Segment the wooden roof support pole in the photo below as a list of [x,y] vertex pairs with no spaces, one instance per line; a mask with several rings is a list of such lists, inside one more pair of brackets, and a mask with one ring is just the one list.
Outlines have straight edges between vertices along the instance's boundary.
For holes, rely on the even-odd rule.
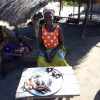
[[78,12],[78,19],[80,19],[80,10],[81,4],[79,0]]
[[82,27],[81,34],[82,32],[81,39],[83,39],[85,38],[85,31],[87,24],[88,17],[89,13],[89,11],[91,0],[87,0],[87,10],[86,8],[85,18],[83,22]]
[[63,0],[59,0],[60,5],[59,14],[60,16],[61,12],[61,9],[63,5]]
[[15,35],[16,33],[16,37],[18,40],[18,26],[16,25],[14,25]]
[[90,14],[90,20],[92,20],[92,14],[93,6],[93,2],[91,2]]
[[74,19],[75,10],[75,6],[73,6],[73,17]]

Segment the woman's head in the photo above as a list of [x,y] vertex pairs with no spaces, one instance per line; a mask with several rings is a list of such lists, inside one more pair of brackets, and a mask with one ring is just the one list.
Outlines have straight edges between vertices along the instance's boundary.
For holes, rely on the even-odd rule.
[[46,9],[46,7],[43,11],[43,12],[45,23],[49,25],[53,23],[55,11],[52,9]]

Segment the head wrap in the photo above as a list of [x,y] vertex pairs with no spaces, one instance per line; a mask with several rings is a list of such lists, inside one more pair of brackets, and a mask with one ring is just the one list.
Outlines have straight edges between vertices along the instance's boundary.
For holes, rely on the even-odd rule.
[[54,17],[55,13],[55,10],[51,8],[44,8],[43,10],[43,14],[45,14],[47,12],[51,12],[53,15]]

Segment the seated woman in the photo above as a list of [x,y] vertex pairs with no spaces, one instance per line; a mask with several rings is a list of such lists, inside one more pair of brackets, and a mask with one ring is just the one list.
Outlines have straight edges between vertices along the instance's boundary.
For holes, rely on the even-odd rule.
[[45,23],[41,26],[40,25],[39,32],[39,41],[40,51],[38,57],[37,65],[42,67],[47,66],[68,66],[68,65],[64,57],[65,57],[66,50],[65,49],[63,43],[64,42],[63,37],[63,33],[61,28],[58,24],[54,24],[53,22],[54,18],[54,13],[55,13],[53,9],[44,9],[43,11]]

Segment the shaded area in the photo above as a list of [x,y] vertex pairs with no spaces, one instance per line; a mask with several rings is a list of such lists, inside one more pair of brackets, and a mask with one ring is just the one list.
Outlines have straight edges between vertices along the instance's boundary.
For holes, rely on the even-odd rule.
[[[69,64],[70,65],[74,67],[76,65],[80,63],[79,60],[83,58],[85,56],[86,56],[93,46],[97,47],[98,49],[97,43],[100,42],[100,34],[99,25],[89,24],[87,29],[86,32],[86,38],[83,40],[80,39],[80,32],[81,28],[80,30],[81,25],[77,25],[69,24],[63,23],[65,24],[60,24],[63,30],[64,34],[65,46],[67,50],[66,57],[67,61]],[[4,63],[4,66],[6,70],[7,76],[4,80],[0,80],[0,96],[2,99],[3,100],[15,100],[15,93],[19,82],[19,78],[20,79],[23,68],[34,67],[36,67],[36,62],[33,62],[34,59],[31,57],[27,57],[27,56],[25,57],[19,57],[17,58]],[[97,93],[94,100],[100,100],[96,98],[98,98],[98,93]]]
[[37,56],[36,58],[38,51],[38,47],[37,40],[35,34],[34,27],[30,25],[31,26],[22,27],[18,28],[17,32],[16,30],[11,30],[5,27],[2,28],[8,33],[8,42],[9,40],[8,44],[9,46],[9,44],[14,47],[17,47],[18,49],[18,47],[23,40],[23,43],[29,47],[29,53],[26,55],[15,55],[17,54],[12,51],[14,50],[13,48],[11,52],[11,49],[10,51],[8,50],[12,47],[6,46],[8,47],[5,47],[8,52],[4,50],[3,51],[3,56],[5,63],[8,62],[9,64],[9,61],[16,60],[17,57],[18,59],[22,57],[22,59],[27,58],[26,61],[24,60],[25,63],[27,60],[27,59],[31,59],[29,58],[33,59],[32,62],[36,62],[36,60]]
[[[82,25],[80,24],[74,24],[60,23],[61,26],[63,30],[64,36],[64,44],[67,50],[66,55],[66,59],[69,64],[69,65],[74,66],[80,63],[80,60],[85,56],[86,56],[93,46],[96,46],[97,43],[100,42],[100,28],[99,30],[100,25],[98,24],[94,24],[88,23],[86,31],[86,38],[82,40],[80,38],[80,33]],[[23,62],[22,66],[25,66],[25,63],[30,64],[32,65],[30,66],[34,66],[34,57],[31,56],[38,54],[36,53],[38,53],[38,49],[36,44],[37,40],[36,41],[35,34],[33,28],[34,27],[27,26],[29,27],[24,27],[19,29],[18,31],[18,35],[21,35],[26,36],[30,38],[32,37],[34,41],[30,42],[33,49],[32,54],[31,52],[30,56],[27,57],[27,55],[22,57],[23,58],[19,61],[24,60],[21,62]],[[9,62],[8,61],[8,65],[10,63],[13,63],[13,61]],[[15,63],[15,64],[19,62],[14,61]],[[36,62],[36,57],[35,60]],[[28,67],[27,65],[26,67]],[[19,60],[19,57],[18,58]],[[27,62],[28,61],[30,62]],[[19,63],[20,65],[20,62]]]
[[92,24],[88,24],[86,31],[86,38],[83,40],[80,39],[80,37],[81,25],[69,24],[64,23],[64,24],[61,25],[64,33],[64,38],[65,46],[67,50],[66,55],[67,63],[68,61],[69,65],[74,66],[80,63],[78,62],[85,56],[86,56],[93,46],[96,46],[97,43],[100,42],[100,34],[99,25]]
[[[67,50],[66,55],[66,59],[69,64],[69,65],[74,66],[78,65],[79,64],[81,59],[85,57],[94,45],[95,47],[97,43],[100,42],[100,28],[99,30],[100,25],[98,24],[94,24],[88,23],[88,25],[86,31],[86,38],[83,40],[80,39],[80,36],[81,26],[82,28],[81,24],[72,24],[62,23],[64,24],[60,24],[63,30],[64,36],[64,44]],[[18,63],[17,61],[17,60],[13,60],[13,61],[7,62],[6,66],[8,64],[10,66],[9,64],[12,64],[13,62],[14,61],[14,63],[15,65],[12,66],[16,66],[16,63],[18,64],[19,63],[20,64],[22,60],[22,64],[21,66],[27,67],[34,66],[34,59],[36,62],[36,56],[35,58],[33,57],[32,56],[37,54],[38,53],[38,49],[36,45],[36,41],[34,30],[30,30],[32,29],[28,27],[24,27],[19,29],[18,35],[20,35],[20,34],[28,37],[31,38],[30,36],[33,36],[34,41],[32,42],[31,43],[32,47],[33,45],[33,50],[31,54],[30,55],[30,56],[27,56],[27,55],[20,58],[19,56],[17,59],[20,59]],[[30,32],[31,31],[33,32]]]
[[11,74],[10,72],[9,75],[2,81],[1,79],[0,82],[0,98],[3,100],[15,100],[15,96],[16,90],[18,86],[20,79],[22,71],[21,67],[19,71],[19,69],[15,70],[13,70]]
[[[37,42],[36,37],[35,30],[33,25],[29,25],[24,27],[19,27],[16,33],[17,37],[18,37],[24,41],[25,41],[27,45],[28,45],[32,48],[35,49],[37,46]],[[23,36],[24,36],[24,37],[23,38]]]

